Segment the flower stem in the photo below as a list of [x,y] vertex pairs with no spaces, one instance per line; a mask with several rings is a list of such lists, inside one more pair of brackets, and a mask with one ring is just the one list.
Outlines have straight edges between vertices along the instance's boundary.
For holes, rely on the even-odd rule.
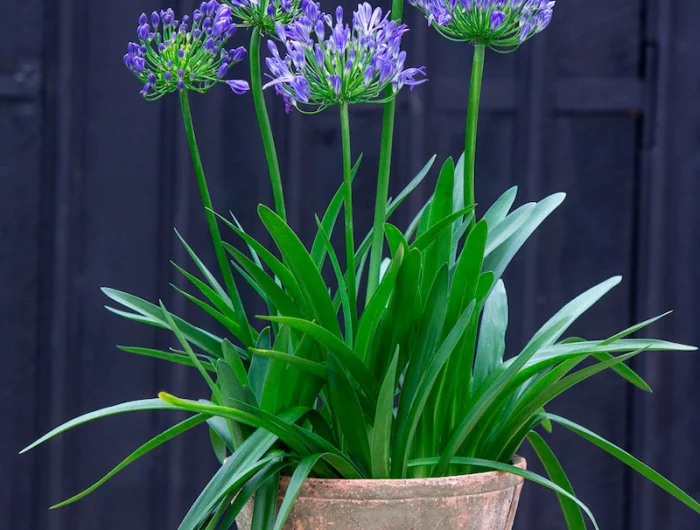
[[[465,142],[464,167],[464,203],[465,207],[471,206],[475,205],[475,191],[474,187],[475,173],[475,160],[480,99],[484,65],[485,53],[485,45],[475,45],[471,78]],[[471,225],[475,224],[476,215],[473,215]]]
[[384,225],[386,221],[386,211],[388,198],[395,115],[395,98],[385,104],[384,110],[377,185],[372,238],[372,243],[368,275],[365,305],[369,303],[378,286],[384,245]]
[[240,339],[248,346],[254,346],[251,330],[240,296],[227,260],[208,188],[199,151],[194,129],[187,91],[183,90],[180,94],[182,113],[195,173],[200,192],[211,237],[215,252],[227,291],[230,295],[233,308],[239,320],[242,335]]
[[[396,99],[392,99],[384,104],[382,132],[374,216],[371,253],[369,265],[365,306],[369,303],[378,286],[384,245],[384,225],[386,221],[386,211],[389,188],[395,119]],[[393,20],[398,20],[402,17],[403,5],[403,0],[393,0],[391,16]],[[391,88],[387,88],[387,98],[392,95]]]
[[352,197],[352,180],[351,167],[352,169],[350,134],[349,111],[347,102],[340,105],[340,115],[342,142],[343,160],[344,194],[345,233],[346,239],[346,281],[351,315],[352,329],[345,331],[353,337],[357,322],[356,285],[356,277],[354,257],[355,250],[353,220]]
[[263,93],[260,58],[261,32],[254,26],[251,30],[250,51],[250,64],[251,90],[258,122],[265,152],[272,189],[276,212],[286,223],[287,220],[285,202],[278,159],[274,139]]

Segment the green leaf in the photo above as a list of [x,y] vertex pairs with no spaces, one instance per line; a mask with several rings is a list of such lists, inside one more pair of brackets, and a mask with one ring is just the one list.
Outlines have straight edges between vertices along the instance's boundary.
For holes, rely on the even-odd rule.
[[[170,329],[159,306],[152,304],[128,293],[103,287],[102,291],[111,299],[131,310],[139,314],[134,315],[109,307],[107,309],[121,316],[166,329]],[[206,331],[191,325],[182,319],[173,315],[173,319],[188,341],[196,345],[209,354],[219,358],[223,357],[220,344],[222,339]],[[139,319],[138,316],[145,317]]]
[[[528,434],[527,438],[544,467],[550,479],[556,484],[571,495],[576,496],[573,488],[565,472],[556,456],[542,437],[533,430]],[[568,530],[587,530],[581,509],[578,505],[569,498],[561,494],[557,493],[561,508],[566,521]]]
[[397,422],[397,431],[394,455],[392,461],[392,474],[394,478],[406,476],[406,469],[414,434],[419,420],[432,389],[443,367],[456,347],[467,328],[475,307],[475,302],[471,302],[463,313],[455,326],[448,335],[438,350],[432,357],[428,365],[422,374],[413,398],[409,403],[411,408],[403,420],[401,413],[401,402]]
[[[411,244],[410,248],[418,250],[425,253],[435,248],[434,246],[437,242],[441,248],[439,254],[442,258],[445,255],[449,257],[449,250],[451,250],[452,236],[452,225],[462,216],[470,211],[474,207],[469,207],[450,214],[431,225],[428,229]],[[448,259],[439,262],[442,263],[448,263]],[[449,235],[449,242],[445,236],[444,235]]]
[[338,337],[341,337],[340,327],[336,318],[333,304],[321,275],[310,256],[297,236],[278,215],[261,204],[258,209],[259,216],[277,245],[292,273],[295,277],[310,308],[312,308],[315,319],[325,328]]
[[[236,378],[239,384],[244,390],[252,387],[247,373],[239,355],[236,349],[227,339],[222,342],[222,349],[225,361]],[[266,334],[264,329],[258,338],[258,343],[261,344],[265,343],[266,339]],[[257,402],[249,404],[257,405]]]
[[371,437],[371,447],[372,479],[386,479],[390,477],[390,450],[392,438],[392,425],[394,418],[394,403],[397,379],[397,367],[399,356],[398,346],[383,382],[379,394]]
[[233,310],[233,306],[227,293],[218,282],[214,276],[203,263],[177,230],[174,230],[176,234],[183,246],[205,278],[211,287],[221,300],[225,302],[227,306]]
[[[496,279],[500,279],[507,266],[518,251],[539,226],[564,200],[565,194],[561,193],[557,193],[546,198],[538,203],[532,213],[516,233],[492,252],[484,261],[483,271],[492,271]],[[488,224],[495,229],[496,224]]]
[[506,217],[515,200],[517,194],[518,186],[514,186],[506,191],[489,209],[484,215],[483,218],[489,226],[493,229],[503,221]]
[[[518,356],[514,357],[510,365],[502,364],[501,369],[497,372],[478,389],[462,422],[453,432],[444,448],[440,462],[435,471],[436,476],[442,476],[446,470],[449,463],[479,420],[507,386],[512,383],[514,375],[533,357],[542,344],[546,343],[551,335],[556,334],[559,330],[559,326],[553,326],[550,331],[535,342],[528,345]],[[563,321],[560,326],[566,325]]]
[[[201,400],[197,402],[180,398],[161,391],[158,395],[162,400],[177,407],[181,410],[217,416],[236,421],[255,428],[263,428],[278,437],[293,450],[302,455],[310,453],[301,440],[298,426],[283,420],[281,416],[270,414],[261,409],[239,402],[234,403],[236,408],[217,405]],[[291,410],[300,410],[305,412],[309,408],[299,407]]]
[[278,513],[274,528],[274,530],[282,530],[288,517],[305,481],[317,463],[323,455],[319,454],[314,454],[302,459],[296,468],[290,480]]
[[237,323],[208,304],[176,286],[175,284],[170,284],[173,288],[187,299],[199,307],[215,319],[233,335],[240,338],[241,336],[241,331],[240,327]]
[[178,410],[178,408],[159,399],[148,399],[128,402],[94,411],[77,417],[55,428],[22,450],[20,455],[34,448],[52,438],[82,424],[98,419],[118,414],[139,411],[168,410]]
[[251,526],[251,530],[272,530],[275,526],[275,515],[277,503],[277,497],[279,486],[279,476],[276,472],[264,482],[258,490],[255,499]]
[[250,348],[249,350],[254,354],[283,361],[291,365],[297,366],[312,375],[321,379],[326,380],[327,371],[324,365],[311,361],[307,359],[279,351]]
[[508,308],[506,291],[503,281],[499,280],[486,301],[483,312],[474,369],[474,387],[478,388],[497,367],[502,364],[505,351],[505,339],[508,323]]
[[371,469],[371,455],[368,437],[369,432],[359,400],[354,388],[342,364],[334,354],[330,354],[328,358],[328,383],[334,420],[338,422],[347,446],[348,453],[356,458],[363,470],[368,474]]
[[[178,265],[174,261],[170,261],[172,265],[188,280],[222,313],[224,314],[238,325],[235,311],[230,307],[231,303],[227,296],[224,298],[216,291],[196,277]],[[171,283],[174,287],[176,286]]]
[[247,503],[260,487],[273,475],[278,473],[290,465],[285,462],[276,462],[267,465],[259,471],[249,480],[244,485],[235,497],[224,517],[220,526],[225,530],[232,528],[235,523],[236,518]]
[[338,285],[338,294],[340,298],[343,311],[346,340],[347,344],[352,348],[355,331],[353,327],[353,320],[349,296],[348,295],[347,285],[338,259],[329,237],[318,218],[316,218],[319,234],[322,238],[327,253],[331,262],[333,270],[335,274]]
[[586,291],[567,304],[543,325],[533,336],[529,342],[532,343],[539,340],[541,336],[549,332],[553,326],[558,325],[562,322],[566,323],[557,335],[550,335],[550,340],[542,346],[549,346],[555,343],[568,328],[585,312],[598,301],[614,287],[618,285],[622,280],[622,276],[615,276]]
[[693,510],[697,513],[700,513],[700,504],[674,484],[627,452],[593,432],[569,420],[559,416],[551,414],[545,414],[544,416],[554,422],[563,426],[587,440],[610,454],[646,478]]
[[317,324],[306,320],[287,317],[266,317],[260,316],[259,318],[268,320],[289,326],[309,335],[336,355],[342,364],[349,372],[356,381],[360,384],[363,391],[371,401],[376,401],[379,391],[379,386],[376,380],[353,350],[348,347],[345,343],[327,330]]
[[185,337],[178,327],[170,314],[167,310],[162,301],[160,303],[160,307],[167,323],[169,327],[173,332],[185,351],[186,351],[190,358],[202,377],[210,388],[213,394],[219,402],[225,402],[224,398],[219,387],[214,382],[199,360],[199,359],[190,346]]
[[[287,289],[294,300],[304,308],[304,300],[301,291],[294,276],[287,267],[259,242],[244,232],[224,218],[220,217],[236,234],[244,240],[249,247],[253,249],[262,261],[280,281],[283,286]],[[230,255],[235,247],[229,244],[224,242],[223,246]]]
[[[344,200],[344,183],[336,192],[328,206],[321,222],[324,231],[328,234],[332,234],[340,211]],[[318,270],[322,270],[324,264],[327,248],[324,247],[320,232],[315,236],[310,255]],[[361,153],[351,171],[351,183],[355,177],[363,158]]]
[[424,179],[427,175],[432,167],[438,155],[433,155],[430,159],[420,171],[399,194],[395,199],[391,200],[388,206],[386,214],[387,219],[391,216],[400,205],[417,187]]
[[[267,458],[262,458],[277,440],[277,436],[263,429],[258,429],[245,441],[217,471],[210,481],[204,488],[188,512],[178,530],[194,530],[201,520],[205,518],[224,496],[245,484],[260,471],[270,464],[278,463],[283,456],[273,455]],[[280,420],[290,422],[296,421],[304,414],[304,409],[294,409],[278,415]]]
[[503,221],[499,223],[490,231],[488,243],[484,255],[488,255],[499,246],[506,241],[521,228],[532,214],[536,207],[536,203],[529,203],[522,206],[506,217]]
[[301,317],[299,309],[292,299],[265,271],[260,268],[252,261],[235,248],[230,248],[229,252],[240,265],[258,285],[268,299],[280,313],[288,316]]
[[355,345],[355,350],[358,356],[361,360],[365,360],[371,342],[374,337],[380,323],[381,317],[384,313],[388,302],[393,292],[393,288],[396,282],[397,277],[402,264],[406,249],[406,245],[401,245],[394,254],[390,267],[382,279],[377,290],[363,312],[358,324],[358,330]]
[[197,415],[186,420],[168,429],[141,446],[102,478],[94,484],[80,493],[64,501],[53,506],[51,509],[62,507],[73,503],[81,499],[94,491],[130,464],[157,447],[200,424],[206,422],[206,416],[202,415]]
[[[147,348],[135,347],[130,347],[118,345],[117,348],[122,351],[134,354],[163,360],[192,367],[195,366],[190,357],[182,354]],[[200,362],[205,369],[209,371],[215,371],[214,367],[206,357],[200,356]]]
[[486,222],[482,220],[475,225],[470,231],[455,269],[451,285],[443,334],[445,336],[457,320],[467,305],[475,296],[480,277],[485,247],[488,235],[488,230]]
[[[558,485],[532,472],[511,465],[493,461],[474,458],[459,457],[455,457],[450,460],[452,464],[471,466],[510,473],[514,475],[519,476],[552,490],[556,493],[563,496],[577,504],[586,514],[593,524],[596,530],[599,530],[597,522],[591,511],[577,498]],[[426,459],[413,460],[409,463],[410,467],[417,467],[435,465],[440,460],[437,458],[424,458]]]

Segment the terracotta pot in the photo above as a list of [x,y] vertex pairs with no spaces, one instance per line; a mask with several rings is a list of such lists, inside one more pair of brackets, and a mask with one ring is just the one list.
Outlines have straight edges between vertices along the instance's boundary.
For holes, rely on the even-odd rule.
[[[514,475],[501,472],[486,472],[477,474],[442,478],[395,480],[343,480],[307,479],[283,530],[511,530],[524,480]],[[240,530],[250,530],[253,502],[249,502],[237,519]],[[283,477],[280,481],[280,504],[289,480]],[[513,464],[525,470],[526,461],[520,457],[515,457]]]

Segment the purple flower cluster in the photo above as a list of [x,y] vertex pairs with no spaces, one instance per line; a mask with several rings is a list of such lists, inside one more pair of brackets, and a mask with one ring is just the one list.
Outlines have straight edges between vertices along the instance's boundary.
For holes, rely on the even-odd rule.
[[484,45],[500,51],[512,51],[534,35],[544,30],[551,22],[555,0],[408,0],[423,12],[429,23],[445,36],[453,40],[468,41],[478,45]]
[[248,91],[248,83],[241,80],[223,80],[231,66],[241,61],[247,55],[244,47],[228,50],[223,47],[236,31],[236,26],[232,21],[231,7],[221,5],[215,0],[211,0],[202,3],[192,16],[184,16],[181,21],[177,20],[172,9],[152,13],[150,17],[145,14],[141,14],[137,31],[138,43],[130,42],[124,60],[125,64],[144,85],[141,94],[148,100],[155,100],[170,92],[188,90],[204,93],[217,82],[225,82],[237,95]]
[[226,4],[232,8],[233,16],[240,20],[242,26],[250,26],[258,29],[261,33],[275,35],[275,23],[281,23],[285,25],[290,23],[301,14],[301,0],[268,0],[267,2],[263,0],[225,0]]
[[383,17],[381,8],[374,9],[367,3],[360,4],[353,14],[352,27],[343,23],[343,11],[341,7],[336,8],[335,21],[330,15],[322,13],[318,4],[308,0],[302,2],[302,15],[287,27],[277,23],[276,32],[279,40],[284,43],[286,53],[282,58],[274,41],[268,41],[271,56],[266,61],[271,81],[264,88],[274,86],[276,91],[285,101],[288,110],[302,104],[314,110],[320,110],[332,105],[341,103],[384,102],[385,88],[392,87],[394,94],[405,85],[412,87],[427,80],[417,78],[425,75],[424,68],[404,68],[406,53],[400,49],[401,38],[408,30],[406,26],[389,19],[388,14]]

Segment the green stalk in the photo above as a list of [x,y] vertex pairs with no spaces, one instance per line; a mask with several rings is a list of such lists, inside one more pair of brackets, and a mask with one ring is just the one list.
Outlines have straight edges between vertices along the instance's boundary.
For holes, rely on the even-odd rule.
[[395,98],[385,104],[383,118],[378,177],[375,204],[371,252],[369,264],[365,305],[369,303],[378,286],[384,245],[384,225],[386,221],[386,211],[388,199],[395,115]]
[[239,323],[243,334],[242,341],[248,346],[254,345],[249,323],[224,250],[222,241],[206,180],[195,134],[187,91],[180,91],[180,98],[183,118],[195,173],[200,192],[211,237],[218,263],[228,292],[231,298],[234,310],[239,319]]
[[[474,45],[474,53],[471,78],[465,140],[464,173],[464,203],[465,207],[475,204],[475,191],[474,187],[475,173],[475,160],[480,99],[484,65],[485,53],[485,45]],[[472,218],[471,225],[474,226],[476,219],[476,214]]]
[[345,231],[346,241],[346,280],[351,316],[352,330],[346,330],[350,337],[354,337],[354,332],[357,322],[356,283],[355,260],[354,258],[355,250],[353,220],[352,197],[352,178],[351,174],[352,168],[350,134],[349,111],[347,102],[340,105],[340,115],[342,142],[343,160],[344,194]]
[[251,90],[258,122],[265,152],[276,211],[279,216],[286,222],[287,218],[282,182],[275,144],[262,87],[262,78],[260,60],[261,32],[254,26],[251,30],[250,51],[250,64]]
[[[384,245],[384,225],[386,221],[386,210],[388,198],[395,119],[396,100],[393,98],[384,105],[377,188],[376,193],[371,252],[369,265],[365,306],[369,303],[378,286]],[[402,17],[403,5],[403,0],[392,0],[392,19],[397,21]],[[392,91],[388,88],[386,97],[391,97]]]

